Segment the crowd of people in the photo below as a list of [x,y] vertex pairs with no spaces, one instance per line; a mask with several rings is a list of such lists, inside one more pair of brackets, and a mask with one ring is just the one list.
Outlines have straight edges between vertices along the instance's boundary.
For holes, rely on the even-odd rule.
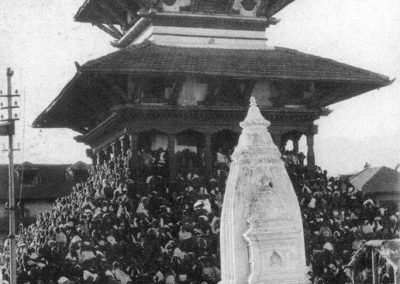
[[218,175],[208,180],[199,175],[196,169],[190,167],[178,174],[172,181],[162,174],[165,166],[160,163],[160,157],[155,156],[140,173],[146,173],[146,177],[134,181],[130,168],[129,157],[112,159],[107,163],[93,167],[87,180],[74,186],[70,195],[56,200],[52,209],[39,215],[35,223],[26,227],[21,226],[17,240],[18,248],[18,273],[19,283],[189,283],[203,283],[214,284],[220,280],[219,257],[219,230],[224,184],[226,176]]
[[[310,168],[302,165],[304,155],[296,155],[287,151],[284,156],[288,171],[298,198],[302,213],[307,262],[311,265],[312,279],[315,283],[351,283],[349,278],[354,268],[347,266],[355,252],[362,247],[367,240],[378,239],[391,239],[399,237],[400,227],[400,217],[398,211],[397,204],[380,205],[369,195],[355,189],[348,181],[338,178],[328,177],[327,172],[318,167]],[[355,272],[356,283],[372,283],[372,270],[371,259],[365,259]],[[390,267],[384,267],[379,276],[384,279],[389,277]]]
[[[181,167],[176,178],[170,179],[165,169],[169,163],[164,157],[165,151],[156,151],[146,158],[147,162],[141,166],[141,178],[137,178],[131,170],[132,161],[129,154],[125,157],[120,156],[93,167],[87,180],[74,186],[70,195],[56,200],[52,209],[39,215],[34,223],[25,227],[21,225],[17,239],[18,283],[114,283],[217,284],[221,278],[219,251],[220,218],[229,158],[216,160],[214,175],[206,179],[201,173],[201,169],[195,167],[193,163],[188,163],[186,168]],[[351,283],[346,266],[355,251],[368,239],[390,239],[399,236],[399,217],[396,206],[381,207],[371,197],[356,190],[348,182],[328,177],[326,172],[317,167],[311,168],[303,165],[305,157],[287,151],[283,157],[298,197],[303,217],[307,264],[310,268],[310,280],[314,283]],[[371,266],[359,267],[363,283],[369,283]],[[4,269],[4,278],[8,277]]]

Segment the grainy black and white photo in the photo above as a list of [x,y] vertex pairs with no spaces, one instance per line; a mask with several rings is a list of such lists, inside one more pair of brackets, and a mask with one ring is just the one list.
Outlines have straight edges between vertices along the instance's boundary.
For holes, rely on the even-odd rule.
[[397,79],[400,75],[400,0],[0,0],[0,284],[400,284],[400,85]]

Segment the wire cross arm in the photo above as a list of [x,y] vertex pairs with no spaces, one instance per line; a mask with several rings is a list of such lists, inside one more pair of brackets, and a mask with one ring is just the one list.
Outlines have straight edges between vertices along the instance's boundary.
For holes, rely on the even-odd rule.
[[4,107],[0,107],[1,110],[12,109],[16,109],[20,107],[18,106],[2,106]]
[[6,122],[17,121],[20,119],[18,118],[8,118],[6,119],[0,119],[0,122]]
[[20,94],[13,94],[9,95],[0,93],[0,98],[3,97],[7,97],[5,98],[12,97],[20,97]]

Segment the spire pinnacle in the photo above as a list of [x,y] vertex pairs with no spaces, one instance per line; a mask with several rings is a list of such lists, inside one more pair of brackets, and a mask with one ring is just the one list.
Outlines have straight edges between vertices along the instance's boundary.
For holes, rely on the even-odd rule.
[[259,126],[268,127],[271,123],[265,119],[261,113],[259,108],[257,105],[256,99],[252,96],[250,99],[250,107],[249,107],[247,115],[243,122],[240,123],[241,127],[244,128],[251,128],[255,126]]
[[257,103],[255,98],[253,97],[251,97],[250,100],[250,107],[257,107]]

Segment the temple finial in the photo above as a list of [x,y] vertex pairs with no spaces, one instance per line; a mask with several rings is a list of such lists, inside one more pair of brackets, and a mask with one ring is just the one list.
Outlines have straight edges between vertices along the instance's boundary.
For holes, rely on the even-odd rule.
[[265,119],[261,113],[256,101],[255,97],[251,97],[250,100],[250,105],[246,118],[239,125],[243,128],[248,128],[252,126],[258,125],[269,126],[270,122]]
[[256,99],[253,97],[251,97],[250,100],[250,107],[256,107],[257,105]]

